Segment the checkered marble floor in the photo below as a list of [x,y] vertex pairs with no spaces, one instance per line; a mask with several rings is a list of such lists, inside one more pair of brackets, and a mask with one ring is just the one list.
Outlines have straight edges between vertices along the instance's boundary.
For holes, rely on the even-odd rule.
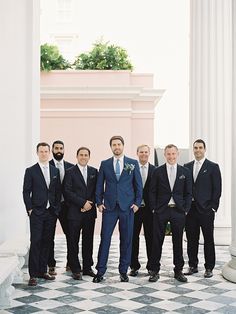
[[[149,283],[145,265],[146,260],[144,239],[141,236],[141,259],[142,267],[137,278],[130,277],[129,283],[121,283],[119,279],[118,268],[117,270],[119,249],[118,237],[114,236],[110,250],[108,270],[105,281],[101,283],[97,284],[92,283],[91,277],[84,276],[82,281],[77,281],[72,279],[70,273],[65,272],[65,261],[66,247],[64,235],[58,235],[56,239],[57,278],[52,282],[45,282],[42,278],[37,287],[27,287],[28,276],[26,267],[24,270],[25,274],[25,282],[22,284],[15,285],[15,292],[12,307],[4,310],[0,311],[1,314],[13,313],[21,314],[19,313],[61,313],[65,314],[76,313],[88,313],[92,314],[97,313],[146,313],[150,314],[155,313],[167,313],[171,314],[186,313],[236,313],[236,284],[231,283],[223,279],[221,272],[222,265],[229,260],[228,247],[219,246],[216,248],[217,258],[217,262],[213,277],[209,279],[203,279],[203,271],[204,273],[202,246],[200,248],[200,262],[199,273],[188,277],[188,283],[180,283],[173,278],[172,263],[172,250],[171,237],[166,237],[163,250],[162,264],[159,281],[155,283]],[[95,236],[94,255],[96,260],[97,251],[100,239]],[[186,244],[184,244],[184,250],[186,253]]]

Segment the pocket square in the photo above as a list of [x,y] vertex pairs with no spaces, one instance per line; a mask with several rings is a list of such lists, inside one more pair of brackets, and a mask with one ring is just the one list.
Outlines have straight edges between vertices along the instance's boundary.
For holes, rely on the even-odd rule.
[[179,178],[180,179],[185,179],[185,175],[182,174]]

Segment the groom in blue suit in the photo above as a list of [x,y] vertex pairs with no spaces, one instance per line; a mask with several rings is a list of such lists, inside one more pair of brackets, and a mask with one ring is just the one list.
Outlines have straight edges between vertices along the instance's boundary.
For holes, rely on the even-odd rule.
[[113,136],[110,140],[110,146],[113,153],[113,157],[101,162],[97,181],[96,192],[96,200],[98,208],[102,215],[101,240],[99,248],[97,266],[96,264],[97,274],[92,281],[97,283],[102,281],[107,268],[107,263],[112,235],[117,222],[119,219],[120,245],[120,255],[119,266],[120,280],[123,282],[128,282],[127,270],[130,264],[131,259],[134,213],[137,211],[141,204],[142,198],[142,181],[137,161],[123,155],[124,145],[124,139],[120,136]]

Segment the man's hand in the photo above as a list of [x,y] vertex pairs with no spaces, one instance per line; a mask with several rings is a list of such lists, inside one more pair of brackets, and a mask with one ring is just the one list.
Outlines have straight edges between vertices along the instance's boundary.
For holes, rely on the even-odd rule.
[[138,211],[139,207],[136,205],[134,204],[130,207],[133,209],[134,213]]
[[88,200],[87,200],[82,209],[80,210],[83,212],[89,211],[92,207],[93,203],[94,202],[92,202]]
[[98,206],[98,209],[101,214],[105,208],[106,207],[102,204]]

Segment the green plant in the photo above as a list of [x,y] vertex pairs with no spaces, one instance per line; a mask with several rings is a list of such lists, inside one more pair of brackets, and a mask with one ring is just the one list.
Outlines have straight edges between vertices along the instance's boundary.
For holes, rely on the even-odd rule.
[[71,64],[66,60],[63,57],[60,53],[58,47],[54,45],[50,45],[46,43],[42,45],[41,46],[41,71],[48,71],[46,72],[53,70],[63,70],[69,68],[71,68]]
[[118,46],[113,45],[109,45],[109,42],[104,43],[101,41],[94,43],[92,50],[86,53],[83,53],[76,57],[74,64],[76,69],[85,70],[89,69],[90,70],[131,70],[134,68],[128,58],[128,54],[127,54],[126,50]]

